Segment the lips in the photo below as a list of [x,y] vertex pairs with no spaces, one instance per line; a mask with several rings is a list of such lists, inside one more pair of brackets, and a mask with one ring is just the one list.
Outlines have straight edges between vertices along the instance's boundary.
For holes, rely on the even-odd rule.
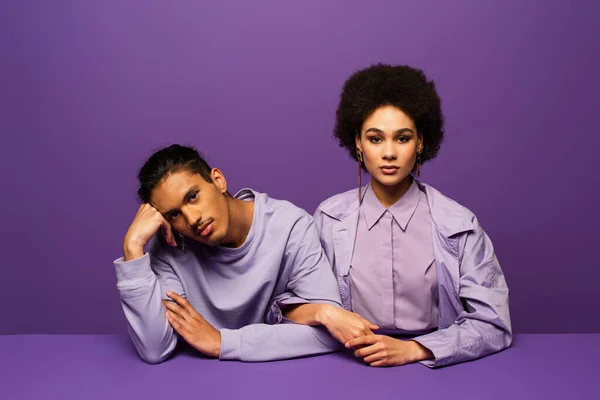
[[399,167],[392,165],[383,165],[385,166],[381,166],[380,168],[384,174],[392,174],[397,173],[395,172],[399,170]]
[[209,218],[203,222],[199,225],[196,231],[196,236],[204,236],[208,235],[211,231],[212,230],[212,226],[211,225],[214,220],[213,218]]

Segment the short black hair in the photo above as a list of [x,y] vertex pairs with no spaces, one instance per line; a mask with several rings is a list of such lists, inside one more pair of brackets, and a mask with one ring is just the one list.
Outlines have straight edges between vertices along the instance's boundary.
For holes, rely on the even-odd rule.
[[440,148],[444,133],[443,125],[444,121],[441,109],[441,103],[433,81],[428,81],[423,71],[406,65],[388,65],[379,63],[355,73],[345,82],[336,114],[336,123],[333,135],[339,140],[340,147],[346,148],[353,159],[357,160],[355,137],[360,134],[363,122],[376,110],[381,107],[390,105],[398,108],[408,115],[414,122],[419,135],[423,138],[423,152],[421,158],[422,163],[430,160],[436,157]]
[[138,196],[142,202],[147,203],[150,201],[151,193],[162,180],[172,173],[182,171],[186,171],[200,174],[205,181],[212,183],[211,173],[211,169],[209,165],[195,148],[174,144],[157,151],[149,157],[140,170],[138,174],[140,185],[138,192]]

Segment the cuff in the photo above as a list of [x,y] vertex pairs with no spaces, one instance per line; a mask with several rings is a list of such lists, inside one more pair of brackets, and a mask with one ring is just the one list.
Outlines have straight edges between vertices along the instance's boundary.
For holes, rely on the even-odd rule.
[[123,257],[118,258],[113,262],[116,271],[117,279],[117,286],[120,287],[134,286],[140,283],[148,280],[155,276],[150,265],[150,257],[148,253],[145,253],[142,257],[129,261],[125,261]]
[[240,329],[235,330],[229,329],[220,329],[221,339],[221,345],[219,359],[222,360],[242,360],[242,330]]
[[434,355],[434,359],[424,360],[420,361],[421,364],[426,366],[432,368],[438,367],[450,364],[452,362],[453,354],[451,347],[446,344],[435,338],[429,337],[425,336],[410,339],[417,342],[431,351]]
[[308,304],[308,301],[298,297],[292,296],[285,299],[279,300],[274,301],[269,310],[266,316],[266,323],[272,325],[282,323],[294,323],[294,322],[284,317],[281,310],[283,306],[290,305],[295,305]]

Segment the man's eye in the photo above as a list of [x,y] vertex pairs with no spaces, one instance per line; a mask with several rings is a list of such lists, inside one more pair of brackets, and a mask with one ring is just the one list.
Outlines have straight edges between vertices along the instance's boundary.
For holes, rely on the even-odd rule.
[[189,197],[190,201],[193,201],[197,199],[198,195],[197,191],[196,193],[194,193]]
[[172,221],[176,219],[179,215],[179,213],[177,212],[172,213],[169,217],[169,220]]

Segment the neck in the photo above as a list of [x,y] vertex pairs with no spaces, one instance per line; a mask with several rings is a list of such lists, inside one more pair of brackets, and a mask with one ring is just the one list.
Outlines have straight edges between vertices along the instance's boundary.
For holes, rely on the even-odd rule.
[[411,185],[413,180],[412,176],[408,175],[404,180],[393,186],[386,186],[375,180],[371,178],[371,186],[375,195],[384,207],[387,208],[391,207],[394,204],[407,192]]
[[246,239],[252,224],[254,209],[254,202],[243,201],[227,195],[226,200],[228,204],[229,216],[229,226],[227,234],[221,243],[221,246],[235,248],[242,246]]

